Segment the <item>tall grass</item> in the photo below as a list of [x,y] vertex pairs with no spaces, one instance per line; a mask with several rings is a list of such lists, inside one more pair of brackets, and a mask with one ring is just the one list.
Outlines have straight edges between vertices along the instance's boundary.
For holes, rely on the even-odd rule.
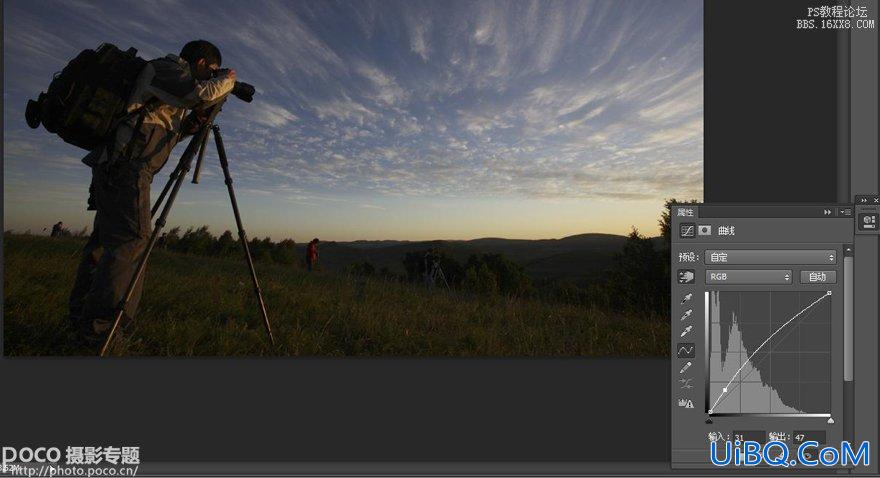
[[[656,356],[668,353],[668,324],[663,321],[571,304],[555,304],[537,300],[514,300],[442,290],[427,291],[415,285],[323,273],[312,273],[275,264],[257,263],[257,270],[278,345],[269,346],[243,259],[219,259],[156,251],[148,264],[144,295],[136,320],[120,334],[112,349],[112,355],[139,356],[448,356],[463,357]],[[57,238],[4,234],[4,347],[6,355],[94,355],[96,350],[75,345],[74,335],[67,325],[67,299],[83,242],[75,238]]]

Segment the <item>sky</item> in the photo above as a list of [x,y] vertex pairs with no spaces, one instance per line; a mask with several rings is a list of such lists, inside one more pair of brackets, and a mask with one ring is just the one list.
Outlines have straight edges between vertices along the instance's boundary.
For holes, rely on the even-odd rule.
[[[61,219],[74,231],[91,225],[93,213],[85,211],[90,170],[79,161],[86,153],[42,129],[31,130],[24,121],[24,108],[79,51],[108,41],[124,49],[133,46],[147,60],[178,52],[185,42],[201,37],[218,45],[224,64],[258,89],[250,105],[231,97],[218,117],[246,229],[250,237],[336,240],[391,239],[555,238],[590,232],[625,234],[634,226],[647,235],[658,235],[657,223],[665,198],[702,199],[703,158],[703,0],[317,1],[44,1],[8,0],[3,7],[4,115],[3,163],[4,229],[40,231]],[[185,183],[171,213],[168,226],[208,225],[215,234],[235,226],[214,147],[210,147],[200,184]],[[152,186],[155,199],[186,145],[181,142]]]

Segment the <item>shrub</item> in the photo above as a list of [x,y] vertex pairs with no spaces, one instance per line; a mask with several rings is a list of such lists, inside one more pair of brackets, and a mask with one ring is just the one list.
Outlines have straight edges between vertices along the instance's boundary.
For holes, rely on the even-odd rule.
[[471,281],[475,279],[490,281],[490,276],[494,278],[497,291],[503,295],[517,297],[527,296],[533,292],[534,288],[531,278],[527,274],[522,266],[508,259],[501,254],[475,254],[470,256],[465,268],[465,280]]

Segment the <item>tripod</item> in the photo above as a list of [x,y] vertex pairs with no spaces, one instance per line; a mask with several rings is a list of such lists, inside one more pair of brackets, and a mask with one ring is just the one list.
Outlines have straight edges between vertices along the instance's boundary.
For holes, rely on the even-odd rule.
[[425,276],[427,289],[432,289],[437,284],[438,278],[442,280],[448,291],[450,288],[440,265],[440,261],[434,256],[429,254],[425,258],[425,264],[426,272]]
[[213,131],[220,164],[222,168],[238,231],[239,240],[242,244],[255,293],[257,297],[265,328],[271,343],[274,347],[275,342],[262,294],[256,274],[246,235],[239,211],[233,187],[233,181],[229,171],[228,162],[219,127],[213,123],[226,100],[211,107],[207,121],[200,127],[187,146],[176,167],[151,210],[151,214],[155,217],[161,205],[161,211],[147,246],[139,261],[137,268],[117,308],[114,322],[100,352],[100,356],[105,356],[118,328],[126,306],[130,299],[137,284],[144,272],[147,261],[157,241],[181,186],[190,168],[198,147],[198,159],[192,182],[197,185],[207,143],[209,132]]
[[434,268],[431,274],[431,282],[436,283],[438,278],[442,280],[445,285],[448,291],[450,287],[446,279],[442,269],[440,266],[439,262],[434,262]]

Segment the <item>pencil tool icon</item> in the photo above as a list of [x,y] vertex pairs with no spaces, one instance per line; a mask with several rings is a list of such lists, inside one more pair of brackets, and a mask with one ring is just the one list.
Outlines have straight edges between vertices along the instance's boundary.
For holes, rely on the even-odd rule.
[[681,368],[679,373],[682,374],[686,371],[692,366],[692,362],[690,361],[689,361]]

